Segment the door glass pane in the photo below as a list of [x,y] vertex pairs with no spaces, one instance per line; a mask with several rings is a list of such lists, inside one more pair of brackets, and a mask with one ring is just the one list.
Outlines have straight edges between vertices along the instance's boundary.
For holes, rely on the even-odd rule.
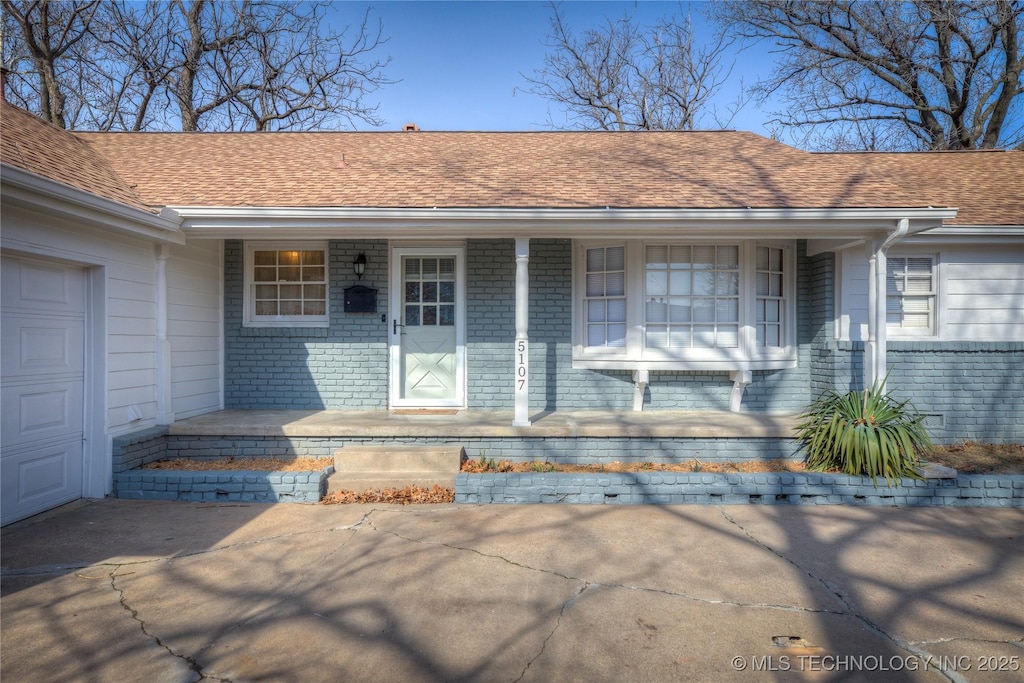
[[420,326],[420,308],[416,305],[407,305],[405,308],[405,320],[404,324],[407,326]]
[[455,287],[454,282],[441,282],[439,285],[439,300],[442,302],[455,302]]
[[405,287],[405,302],[420,302],[420,282],[406,282]]

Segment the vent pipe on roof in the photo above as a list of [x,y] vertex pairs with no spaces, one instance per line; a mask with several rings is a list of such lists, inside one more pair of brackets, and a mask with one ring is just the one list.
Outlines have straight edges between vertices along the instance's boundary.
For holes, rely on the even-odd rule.
[[419,131],[420,129],[416,123],[411,122],[406,124],[402,127],[403,132],[410,132]]

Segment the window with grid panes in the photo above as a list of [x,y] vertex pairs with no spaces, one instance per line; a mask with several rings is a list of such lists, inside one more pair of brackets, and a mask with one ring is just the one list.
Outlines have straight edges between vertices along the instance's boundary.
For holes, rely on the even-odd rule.
[[455,322],[455,259],[450,257],[435,257],[405,257],[403,282],[404,286],[404,324],[408,326],[453,326]]
[[625,348],[626,330],[625,269],[624,246],[592,247],[586,251],[586,290],[584,299],[586,311],[586,332],[587,346],[596,347]]
[[764,242],[745,240],[732,243],[674,243],[666,241],[625,240],[617,244],[578,243],[576,269],[573,366],[594,368],[709,369],[717,370],[786,368],[795,366],[795,277],[791,263],[794,241]]
[[716,348],[736,348],[739,343],[739,248],[734,245],[648,245],[646,249],[645,274],[645,323],[646,347],[655,349]]
[[782,249],[765,246],[756,246],[756,342],[759,347],[776,347],[782,345],[785,307],[784,284],[784,253]]
[[903,257],[888,257],[887,262],[887,286],[886,309],[887,327],[898,334],[919,335],[930,335],[934,333],[934,310],[936,294],[934,270],[935,260],[934,256],[905,256]]
[[246,254],[246,324],[256,326],[327,325],[328,319],[327,250],[316,245],[289,245],[287,249],[277,245],[248,244]]

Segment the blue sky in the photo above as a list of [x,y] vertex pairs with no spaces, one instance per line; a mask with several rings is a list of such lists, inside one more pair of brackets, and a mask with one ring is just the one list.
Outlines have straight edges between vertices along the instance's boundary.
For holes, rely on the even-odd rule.
[[[546,2],[496,1],[485,2],[461,2],[401,1],[372,3],[373,15],[382,19],[385,33],[390,39],[381,52],[393,58],[386,75],[401,82],[385,86],[370,97],[380,103],[379,115],[387,121],[381,130],[399,130],[404,123],[415,122],[424,130],[536,130],[548,128],[549,109],[553,118],[561,112],[541,98],[523,91],[528,85],[524,77],[542,67],[551,12]],[[672,13],[689,12],[697,30],[710,31],[701,21],[702,3],[648,2],[566,2],[562,9],[575,33],[604,23],[606,17],[616,19],[630,12],[641,22],[648,23]],[[730,82],[731,92],[723,93],[723,100],[732,101],[739,89],[741,76],[745,87],[769,73],[770,63],[764,51],[739,53]],[[749,104],[729,127],[765,134],[762,122],[768,117]],[[360,20],[366,2],[338,2],[334,8],[340,25]],[[368,124],[361,124],[360,129],[373,129]]]

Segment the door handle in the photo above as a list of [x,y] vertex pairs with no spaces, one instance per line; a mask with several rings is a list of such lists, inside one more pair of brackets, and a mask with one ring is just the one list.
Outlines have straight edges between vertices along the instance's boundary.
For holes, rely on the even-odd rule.
[[396,318],[394,319],[393,320],[393,334],[397,335],[398,333],[398,328],[404,326],[400,324],[399,324],[397,320],[397,318]]

